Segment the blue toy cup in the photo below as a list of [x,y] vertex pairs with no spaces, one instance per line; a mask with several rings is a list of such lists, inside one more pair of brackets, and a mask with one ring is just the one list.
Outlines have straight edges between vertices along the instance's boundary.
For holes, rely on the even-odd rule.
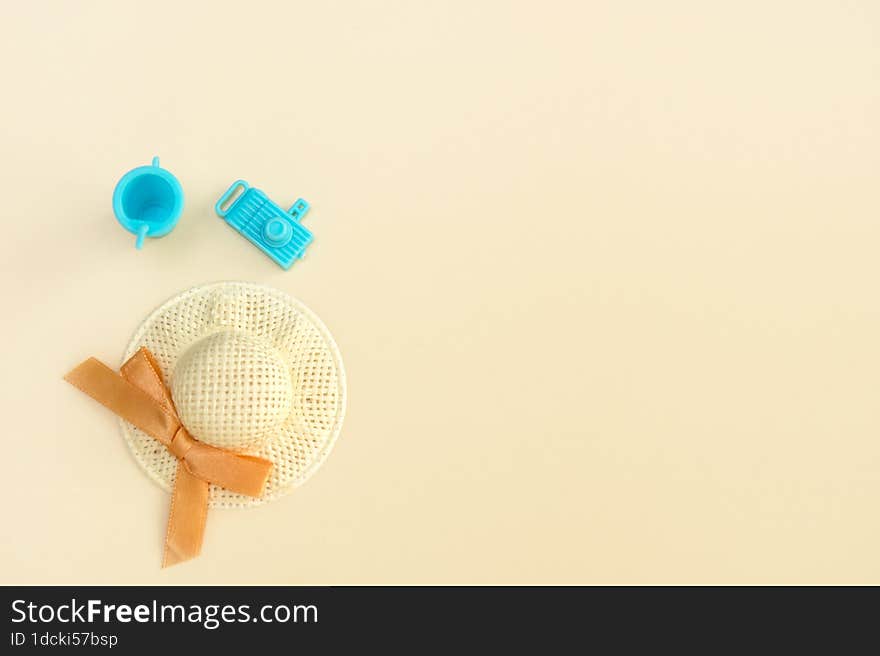
[[174,175],[159,166],[159,158],[154,156],[151,165],[138,167],[126,173],[117,184],[113,196],[113,209],[117,220],[125,229],[137,236],[136,248],[141,250],[145,236],[157,238],[168,234],[176,225],[183,208],[183,192],[180,184]]

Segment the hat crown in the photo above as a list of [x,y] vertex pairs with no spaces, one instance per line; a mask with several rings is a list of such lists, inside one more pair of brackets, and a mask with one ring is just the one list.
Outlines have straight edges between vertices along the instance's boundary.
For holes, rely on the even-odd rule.
[[235,450],[245,450],[260,446],[280,430],[292,410],[293,388],[289,370],[284,360],[271,344],[256,336],[223,329],[197,341],[186,350],[175,365],[171,377],[171,393],[182,423],[195,438],[218,447]]

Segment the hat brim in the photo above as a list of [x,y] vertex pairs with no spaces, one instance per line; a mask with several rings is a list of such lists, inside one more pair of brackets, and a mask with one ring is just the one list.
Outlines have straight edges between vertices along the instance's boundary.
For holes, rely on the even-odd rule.
[[[137,330],[127,348],[123,362],[141,347],[147,347],[154,356],[167,383],[171,380],[175,363],[191,344],[217,331],[230,329],[259,336],[271,342],[289,365],[294,392],[293,410],[277,434],[259,446],[245,452],[272,461],[274,466],[262,496],[254,499],[212,485],[209,500],[210,507],[245,507],[258,505],[285,495],[304,482],[317,470],[332,449],[341,429],[346,407],[346,381],[339,349],[328,330],[316,315],[299,301],[281,291],[262,285],[240,282],[219,282],[193,288],[176,295],[151,313]],[[125,420],[120,420],[124,436],[136,460],[151,478],[168,492],[172,489],[178,461],[163,445]]]

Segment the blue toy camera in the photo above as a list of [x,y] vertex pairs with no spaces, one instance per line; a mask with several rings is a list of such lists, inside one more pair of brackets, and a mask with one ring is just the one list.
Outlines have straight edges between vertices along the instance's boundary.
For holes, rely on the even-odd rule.
[[265,195],[261,190],[250,187],[248,183],[242,180],[236,180],[215,204],[215,212],[240,233],[285,269],[289,269],[295,260],[302,257],[306,249],[313,239],[313,234],[299,223],[310,206],[304,199],[298,199],[289,210],[285,211]]

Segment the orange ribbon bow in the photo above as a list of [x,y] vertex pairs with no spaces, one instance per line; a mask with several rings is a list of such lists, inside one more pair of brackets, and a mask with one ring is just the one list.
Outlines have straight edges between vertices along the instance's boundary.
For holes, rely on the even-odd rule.
[[208,445],[190,436],[178,417],[169,390],[164,383],[152,354],[144,347],[122,365],[119,375],[94,357],[84,361],[64,377],[67,381],[163,444],[178,460],[164,549],[163,568],[199,556],[203,539],[208,506],[209,484],[214,484],[238,493],[256,497],[260,496],[273,464],[265,459],[236,453]]

